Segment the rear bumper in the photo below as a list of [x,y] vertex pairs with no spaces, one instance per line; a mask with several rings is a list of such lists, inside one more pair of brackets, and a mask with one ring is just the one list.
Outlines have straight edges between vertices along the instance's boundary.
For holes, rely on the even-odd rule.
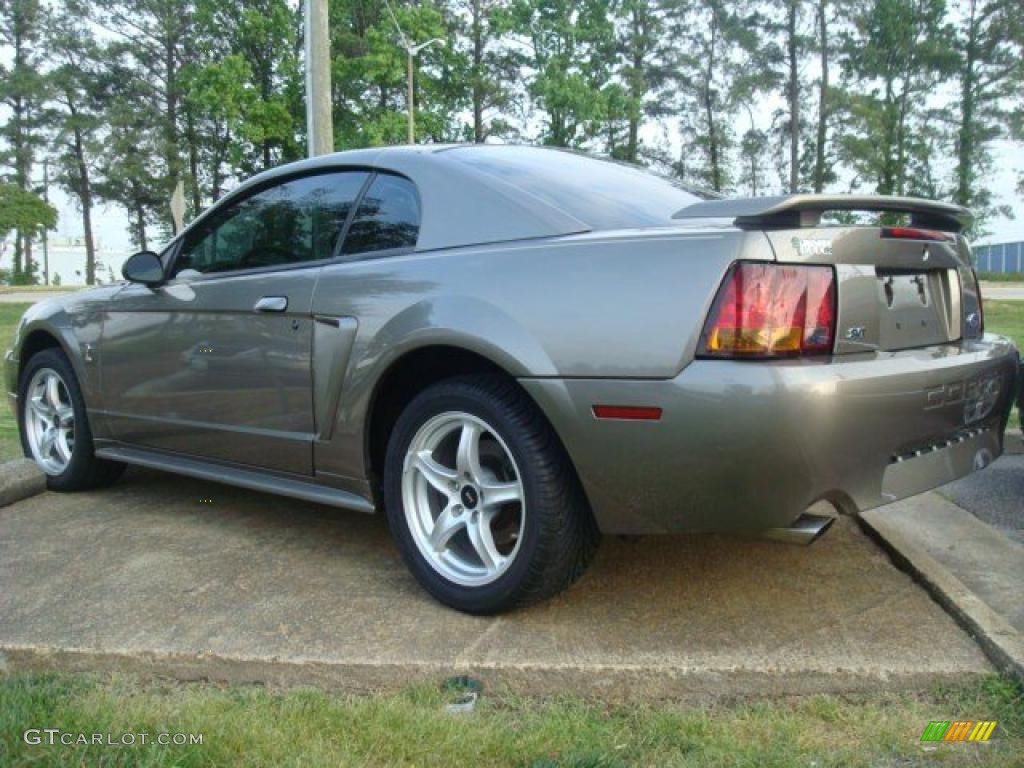
[[[521,382],[547,414],[574,461],[601,529],[615,534],[687,531],[752,531],[787,526],[812,503],[825,498],[846,511],[865,510],[939,486],[985,466],[1001,454],[1004,428],[1016,393],[1019,353],[1007,339],[990,335],[981,340],[899,352],[847,355],[825,362],[812,360],[767,362],[698,360],[672,380],[525,379]],[[663,417],[657,422],[596,420],[591,409],[594,404],[659,406]]]

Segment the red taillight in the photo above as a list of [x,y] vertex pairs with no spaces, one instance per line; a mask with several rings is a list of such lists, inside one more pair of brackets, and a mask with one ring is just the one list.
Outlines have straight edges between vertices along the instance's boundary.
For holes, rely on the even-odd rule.
[[836,312],[836,297],[833,267],[746,262],[738,262],[732,268],[719,290],[702,337],[704,355],[716,357],[761,358],[830,353],[833,347]]
[[935,242],[945,242],[954,240],[954,235],[940,231],[910,227],[883,227],[881,230],[881,237],[887,239],[904,239]]

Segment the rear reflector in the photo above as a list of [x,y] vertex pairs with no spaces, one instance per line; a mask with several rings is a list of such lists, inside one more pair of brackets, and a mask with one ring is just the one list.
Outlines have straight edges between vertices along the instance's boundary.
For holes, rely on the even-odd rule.
[[662,413],[662,408],[658,407],[638,406],[592,405],[593,414],[596,418],[603,419],[646,420],[655,421],[660,420]]
[[953,240],[954,236],[941,231],[909,227],[883,227],[881,230],[881,237],[885,239],[903,239],[936,242],[947,242]]
[[836,295],[834,273],[831,266],[783,265],[774,263],[736,262],[728,274],[718,292],[702,336],[703,355],[714,357],[745,358],[769,358],[830,353],[833,347],[836,312]]
[[984,311],[982,294],[976,269],[971,267],[971,272],[974,282],[975,293],[977,297],[978,307],[978,319],[976,328],[972,329],[973,333],[971,335],[978,337],[984,335]]

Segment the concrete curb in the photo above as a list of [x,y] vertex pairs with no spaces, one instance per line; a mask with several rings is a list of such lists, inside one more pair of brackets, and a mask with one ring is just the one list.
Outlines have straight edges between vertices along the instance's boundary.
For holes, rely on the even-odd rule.
[[46,479],[45,475],[32,460],[26,458],[0,463],[0,507],[6,506],[46,491]]
[[773,699],[831,694],[855,696],[887,691],[921,691],[939,684],[987,674],[930,672],[880,673],[857,669],[777,670],[768,671],[739,668],[662,668],[639,664],[586,665],[531,663],[470,663],[449,665],[420,662],[333,661],[318,659],[290,659],[159,652],[155,651],[60,648],[38,645],[0,645],[0,673],[60,672],[129,674],[144,680],[171,679],[184,682],[213,682],[231,685],[265,685],[283,689],[308,687],[352,693],[398,691],[411,684],[440,684],[452,675],[466,675],[481,680],[487,692],[499,695],[555,697],[567,694],[608,702],[675,701],[702,705],[724,701]]
[[967,587],[947,568],[905,536],[877,521],[872,521],[861,515],[857,515],[857,520],[868,535],[886,551],[897,566],[911,574],[929,593],[976,641],[995,666],[1024,680],[1024,637],[999,614],[994,611]]

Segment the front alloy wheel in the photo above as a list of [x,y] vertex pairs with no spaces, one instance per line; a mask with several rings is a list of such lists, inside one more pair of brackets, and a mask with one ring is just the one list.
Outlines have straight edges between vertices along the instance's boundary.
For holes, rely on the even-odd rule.
[[67,385],[56,370],[44,366],[34,373],[27,387],[24,420],[26,439],[33,458],[47,475],[54,476],[62,474],[70,463],[74,449],[75,431],[74,409],[72,405]]
[[61,349],[47,348],[34,354],[26,361],[19,375],[18,402],[19,425],[25,454],[33,459],[45,474],[48,488],[57,491],[70,491],[99,487],[113,482],[123,471],[123,464],[95,457],[92,434],[82,393],[71,364]]
[[544,599],[569,586],[583,572],[600,538],[576,474],[561,444],[544,417],[515,381],[495,374],[451,377],[426,388],[404,408],[390,434],[384,471],[384,498],[390,528],[406,563],[421,585],[442,603],[469,613],[490,614]]

